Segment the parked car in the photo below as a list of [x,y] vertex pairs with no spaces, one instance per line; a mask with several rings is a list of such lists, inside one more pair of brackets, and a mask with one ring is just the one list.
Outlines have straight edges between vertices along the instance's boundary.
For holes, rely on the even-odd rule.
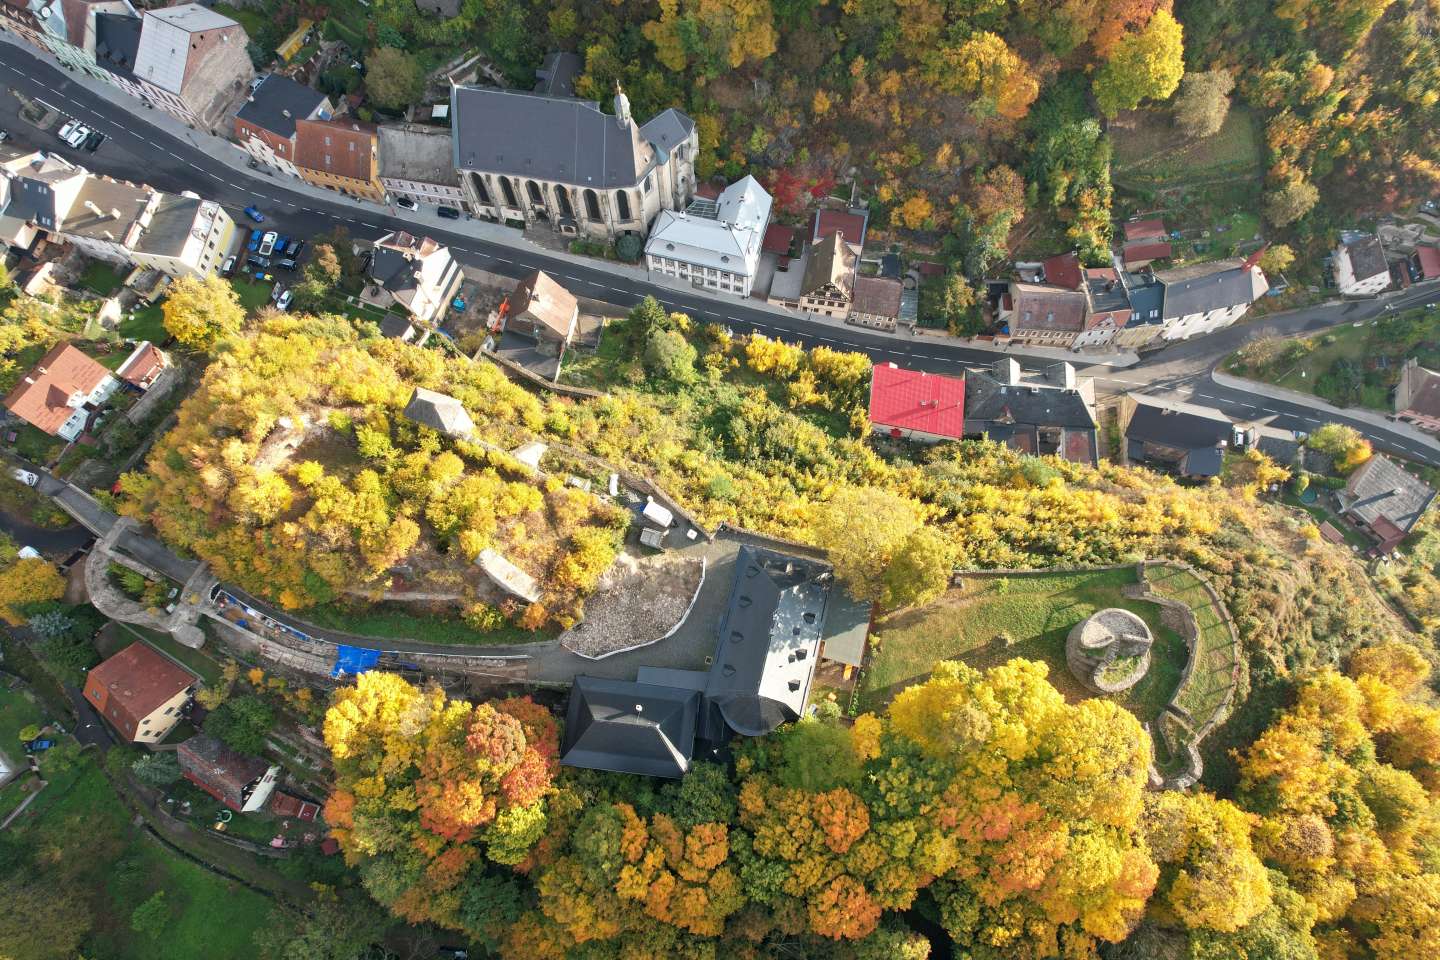
[[274,250],[277,238],[277,234],[273,231],[269,231],[262,236],[259,247],[258,253],[263,257],[267,257],[271,255]]
[[259,231],[251,231],[248,239],[247,248],[252,254],[258,251],[261,234]]
[[440,206],[437,210],[438,216],[445,219],[459,220],[461,215],[460,211],[452,207],[446,206]]
[[8,130],[0,129],[0,143],[6,142],[9,138]]
[[22,469],[17,468],[12,471],[12,477],[17,481],[32,487],[37,486],[39,481],[39,477],[36,473]]
[[88,138],[92,131],[86,126],[82,124],[78,124],[67,140],[68,145],[75,149],[80,149]]
[[277,235],[274,247],[274,254],[279,256],[284,254],[291,239],[283,235]]
[[57,136],[63,142],[68,143],[75,129],[79,126],[79,121],[67,121],[58,131]]
[[38,753],[50,749],[56,745],[56,740],[45,738],[37,738],[32,740],[24,742],[23,746],[26,753]]
[[107,138],[98,131],[92,130],[86,138],[83,144],[83,148],[88,152],[94,153]]
[[305,241],[297,239],[291,239],[285,252],[290,259],[298,260],[300,252],[305,245]]
[[286,288],[275,301],[276,308],[282,311],[287,310],[293,300],[293,292]]
[[296,269],[297,265],[297,261],[288,257],[278,261],[276,264],[277,267],[288,271],[292,271]]
[[404,196],[396,198],[395,203],[397,207],[413,211],[418,209],[419,205],[412,199]]
[[258,208],[252,205],[244,208],[244,214],[255,223],[264,223],[265,217]]
[[234,275],[236,266],[236,257],[232,255],[225,260],[220,271],[222,276],[227,278]]
[[248,257],[246,262],[258,270],[270,268],[271,262],[268,257],[252,255]]

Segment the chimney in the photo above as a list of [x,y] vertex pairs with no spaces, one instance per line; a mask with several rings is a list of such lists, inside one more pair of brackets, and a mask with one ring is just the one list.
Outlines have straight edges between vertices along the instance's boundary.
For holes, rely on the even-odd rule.
[[117,220],[121,219],[121,211],[117,208],[111,208],[109,215],[112,219]]
[[291,111],[287,109],[282,109],[282,116],[287,119],[291,119],[292,117]]
[[90,199],[86,199],[83,204],[85,208],[98,217],[104,216],[104,213],[100,207]]
[[48,368],[42,365],[36,367],[36,372],[43,376],[48,374]]

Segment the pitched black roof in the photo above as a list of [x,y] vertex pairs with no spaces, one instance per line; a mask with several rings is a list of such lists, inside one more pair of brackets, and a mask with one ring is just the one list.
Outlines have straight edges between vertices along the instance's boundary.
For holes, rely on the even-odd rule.
[[1127,326],[1161,323],[1165,296],[1165,288],[1149,274],[1130,273],[1126,275],[1126,283],[1132,314]]
[[96,12],[95,17],[95,58],[98,65],[115,75],[128,79],[133,78],[133,71],[139,46],[142,20],[133,16]]
[[987,422],[1002,421],[1011,423],[1079,428],[1094,428],[1095,421],[1080,391],[1040,382],[1025,381],[1017,385],[1006,385],[984,371],[968,371],[965,378],[966,388],[965,404],[966,432],[985,432]]
[[1256,298],[1256,285],[1249,267],[1241,265],[1196,276],[1184,275],[1184,271],[1171,271],[1183,275],[1178,279],[1170,279],[1164,274],[1158,276],[1164,287],[1164,302],[1163,313],[1166,318],[1174,318],[1252,303]]
[[295,119],[308,119],[317,106],[325,99],[323,94],[280,74],[269,74],[256,89],[249,100],[237,114],[237,118],[285,139],[293,138],[296,128]]
[[1230,441],[1233,427],[1232,422],[1219,411],[1206,412],[1206,408],[1140,395],[1131,394],[1131,398],[1136,401],[1136,407],[1125,433],[1127,440],[1193,451],[1209,447],[1217,447]]
[[681,777],[688,769],[693,752],[700,695],[698,691],[638,682],[612,680],[581,675],[576,677],[571,692],[561,750],[561,763],[569,766],[662,777]]
[[715,707],[731,729],[745,736],[761,736],[800,716],[809,690],[823,629],[829,583],[827,569],[819,563],[746,545],[741,547],[735,561],[736,573],[727,610],[720,624],[717,644],[705,691],[706,701]]
[[552,52],[547,54],[541,66],[535,73],[537,80],[533,92],[549,96],[566,97],[574,97],[574,81],[584,68],[584,60],[578,54],[571,52]]

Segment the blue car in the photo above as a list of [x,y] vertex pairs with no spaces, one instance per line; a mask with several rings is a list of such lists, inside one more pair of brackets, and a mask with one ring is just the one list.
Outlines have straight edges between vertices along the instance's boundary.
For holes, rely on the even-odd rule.
[[256,223],[263,223],[265,218],[258,208],[252,205],[244,208],[244,214]]
[[291,242],[289,238],[283,235],[279,235],[275,241],[274,252],[277,254],[284,254],[289,243]]
[[56,741],[52,739],[44,739],[39,738],[28,741],[23,744],[25,751],[32,754],[42,752],[55,746]]
[[258,251],[261,235],[259,231],[252,231],[247,245],[249,252],[254,253]]

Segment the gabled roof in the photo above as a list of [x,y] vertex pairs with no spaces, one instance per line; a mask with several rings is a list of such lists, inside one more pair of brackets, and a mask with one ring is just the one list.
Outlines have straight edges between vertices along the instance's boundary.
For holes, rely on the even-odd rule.
[[142,385],[168,364],[164,354],[149,341],[141,341],[128,357],[115,372],[116,376],[127,382],[137,385]]
[[1167,235],[1163,220],[1159,218],[1133,221],[1125,223],[1123,227],[1126,243],[1153,239],[1164,239]]
[[1166,241],[1139,241],[1125,244],[1122,250],[1122,258],[1126,268],[1136,265],[1141,265],[1157,259],[1169,259],[1172,255],[1172,245]]
[[132,737],[141,722],[173,698],[198,682],[198,678],[145,643],[136,641],[92,669],[86,679],[85,695],[104,716],[128,737]]
[[294,162],[299,167],[353,180],[370,181],[374,169],[371,164],[376,152],[376,129],[373,125],[352,121],[326,121],[297,118]]
[[862,665],[864,652],[869,633],[872,605],[869,601],[857,601],[845,591],[838,591],[839,595],[831,598],[826,614],[823,635],[823,654],[826,659],[857,667]]
[[328,102],[324,94],[278,73],[271,73],[262,81],[236,115],[237,119],[269,132],[280,139],[289,140],[296,134],[296,120],[310,118],[321,105]]
[[1233,422],[1218,409],[1156,397],[1132,393],[1127,395],[1137,405],[1126,431],[1126,439],[1179,449],[1192,450],[1227,445],[1232,437]]
[[543,271],[535,271],[518,284],[511,297],[512,315],[528,314],[532,318],[561,337],[569,337],[575,320],[578,301],[570,292]]
[[213,736],[202,734],[187,739],[178,746],[176,756],[184,776],[234,809],[240,809],[245,803],[245,788],[266,774],[271,764],[261,758],[239,754]]
[[559,182],[583,188],[609,189],[636,186],[654,163],[655,151],[641,135],[639,126],[602,113],[598,102],[487,87],[456,85],[451,90],[451,113],[456,169],[488,172]]
[[1073,252],[1047,258],[1042,265],[1046,284],[1072,290],[1078,289],[1082,281],[1082,270],[1078,256]]
[[699,691],[646,683],[619,681],[579,675],[572,685],[559,761],[568,766],[661,777],[679,778],[688,770],[693,752],[700,695]]
[[646,244],[646,253],[721,270],[743,276],[753,276],[759,261],[760,250],[771,207],[771,198],[753,177],[748,176],[726,188],[718,197],[715,218],[684,212],[660,211]]
[[1164,287],[1163,315],[1166,320],[1252,303],[1265,293],[1269,286],[1259,266],[1247,266],[1242,262],[1230,260],[1160,272],[1155,275]]
[[694,129],[694,122],[684,113],[674,108],[669,108],[647,121],[641,128],[641,134],[662,157],[668,157],[671,150],[687,141]]
[[818,211],[812,218],[810,239],[812,243],[828,237],[837,232],[843,235],[846,242],[858,248],[863,247],[868,220],[865,215],[844,211],[827,209]]
[[1440,417],[1440,374],[1420,366],[1414,357],[1404,363],[1394,399],[1394,407],[1397,414],[1409,412],[1427,417]]
[[1012,329],[1038,329],[1068,331],[1081,331],[1085,329],[1088,307],[1086,296],[1082,291],[1055,286],[1016,282],[1011,283],[1014,314],[1010,321]]
[[474,431],[474,425],[460,401],[452,397],[424,388],[416,387],[403,413],[406,418],[451,436],[463,437]]
[[966,389],[965,379],[900,368],[892,363],[876,364],[872,369],[869,409],[870,421],[875,425],[915,431],[957,439],[964,436]]
[[111,375],[106,368],[66,342],[61,342],[46,353],[5,399],[4,404],[9,410],[46,433],[55,434],[76,410],[68,404],[73,395],[89,395]]
[[989,370],[970,370],[965,376],[965,416],[969,433],[983,432],[991,422],[1083,429],[1094,429],[1096,422],[1093,409],[1093,381],[1077,382],[1077,386],[1066,386],[1064,381],[1033,378],[1012,383],[1005,382]]
[[805,268],[800,292],[802,296],[810,296],[827,284],[833,284],[840,288],[847,299],[852,295],[858,257],[841,232],[836,231],[814,242],[811,246]]
[[1435,497],[1435,490],[1383,455],[1376,454],[1352,473],[1345,487],[1345,506],[1348,513],[1358,517],[1373,529],[1386,520],[1395,527],[1400,535],[1409,534]]
[[1361,281],[1383,274],[1387,274],[1389,270],[1381,241],[1376,236],[1366,236],[1343,245],[1340,251],[1348,258],[1356,280]]
[[815,562],[746,545],[741,547],[735,559],[735,578],[727,608],[720,624],[716,648],[705,689],[707,705],[716,708],[730,729],[744,736],[764,736],[782,723],[798,719],[803,711],[816,661],[825,615],[829,582],[826,568]]
[[897,280],[878,277],[857,276],[854,281],[854,287],[851,310],[859,313],[892,318],[899,318],[903,292],[903,284]]
[[1131,302],[1126,288],[1113,268],[1089,268],[1085,272],[1091,314],[1128,313],[1131,309]]
[[796,228],[784,225],[772,223],[768,226],[763,239],[762,248],[765,252],[774,253],[780,256],[787,256],[796,233]]

